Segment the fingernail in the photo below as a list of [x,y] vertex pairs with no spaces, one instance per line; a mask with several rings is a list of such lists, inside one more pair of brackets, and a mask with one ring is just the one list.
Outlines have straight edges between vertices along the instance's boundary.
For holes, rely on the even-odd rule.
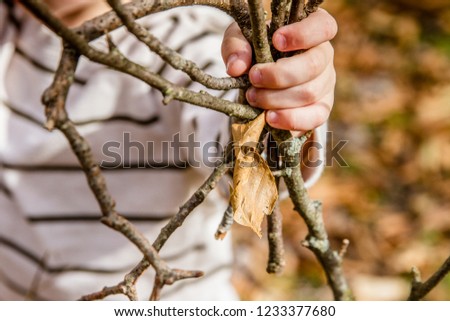
[[285,36],[280,33],[276,33],[274,36],[273,41],[275,46],[278,50],[282,50],[286,49],[287,45],[287,42]]
[[266,120],[269,124],[274,124],[278,123],[279,118],[278,114],[274,111],[267,111]]
[[226,66],[227,72],[228,72],[232,65],[238,58],[237,54],[231,54],[228,58]]
[[262,75],[261,71],[257,68],[253,68],[250,72],[250,80],[252,84],[257,85],[255,84],[260,84],[262,79]]
[[255,103],[256,101],[256,92],[255,87],[254,89],[253,87],[248,90],[247,91],[246,97],[249,103]]

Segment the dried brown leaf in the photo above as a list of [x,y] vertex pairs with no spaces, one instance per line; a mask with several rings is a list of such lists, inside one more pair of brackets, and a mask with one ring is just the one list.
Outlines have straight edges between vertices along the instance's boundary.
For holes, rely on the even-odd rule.
[[264,112],[254,120],[245,124],[233,124],[232,129],[236,158],[233,181],[233,191],[231,197],[231,202],[234,212],[234,218],[237,223],[250,227],[261,238],[261,225],[265,215],[271,214],[278,196],[275,180],[267,164],[258,152],[257,147],[260,135],[264,127],[265,121]]

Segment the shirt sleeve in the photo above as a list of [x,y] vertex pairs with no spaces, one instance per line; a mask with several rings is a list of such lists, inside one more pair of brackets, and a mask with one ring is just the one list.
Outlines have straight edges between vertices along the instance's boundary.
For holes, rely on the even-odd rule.
[[304,145],[300,156],[301,158],[301,163],[302,175],[305,182],[306,187],[308,188],[315,184],[318,180],[323,172],[326,164],[326,155],[327,133],[327,125],[326,123],[321,126],[315,129],[312,135]]

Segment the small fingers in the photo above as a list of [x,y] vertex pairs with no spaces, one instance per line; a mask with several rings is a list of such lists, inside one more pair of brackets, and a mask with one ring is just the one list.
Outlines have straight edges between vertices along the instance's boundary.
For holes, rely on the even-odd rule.
[[288,109],[272,110],[268,111],[266,115],[266,120],[272,127],[282,129],[294,131],[305,132],[316,128],[325,123],[329,116],[334,100],[334,94],[330,93],[320,101],[308,106]]
[[248,71],[252,61],[252,48],[243,35],[237,23],[232,23],[225,32],[221,48],[222,57],[226,66],[227,72],[230,76],[235,77],[241,76],[243,74]]
[[250,81],[254,87],[261,88],[280,89],[295,86],[309,81],[322,74],[332,60],[334,55],[334,50],[332,46],[328,41],[324,43],[312,48],[302,54],[287,58],[280,59],[275,63],[258,64],[252,67],[249,72]]
[[318,101],[330,92],[333,92],[336,78],[335,71],[332,64],[330,63],[324,72],[314,79],[306,83],[280,90],[274,89],[257,88],[253,87],[247,90],[246,97],[251,106],[267,109],[278,109],[293,108],[310,105]]
[[333,39],[337,32],[337,24],[334,18],[326,11],[320,8],[319,10],[311,14],[305,19],[299,22],[282,27],[275,32],[272,40],[276,49],[283,52],[304,49],[308,49],[330,40]]

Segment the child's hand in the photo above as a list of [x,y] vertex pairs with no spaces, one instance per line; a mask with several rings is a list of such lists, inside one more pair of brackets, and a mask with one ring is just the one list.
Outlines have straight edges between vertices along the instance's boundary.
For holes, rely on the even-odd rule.
[[277,30],[273,37],[273,43],[276,49],[283,52],[293,51],[301,49],[310,49],[304,53],[287,58],[279,59],[276,63],[256,64],[249,70],[251,64],[252,54],[251,47],[242,34],[236,23],[231,24],[225,33],[222,45],[222,55],[227,68],[227,73],[231,76],[236,77],[248,72],[252,86],[248,90],[246,94],[247,99],[252,106],[259,107],[268,110],[266,120],[273,127],[294,131],[308,131],[321,125],[328,119],[334,100],[335,72],[333,62],[334,51],[329,41],[337,34],[337,24],[333,17],[324,10],[320,9],[303,21],[283,27]]

